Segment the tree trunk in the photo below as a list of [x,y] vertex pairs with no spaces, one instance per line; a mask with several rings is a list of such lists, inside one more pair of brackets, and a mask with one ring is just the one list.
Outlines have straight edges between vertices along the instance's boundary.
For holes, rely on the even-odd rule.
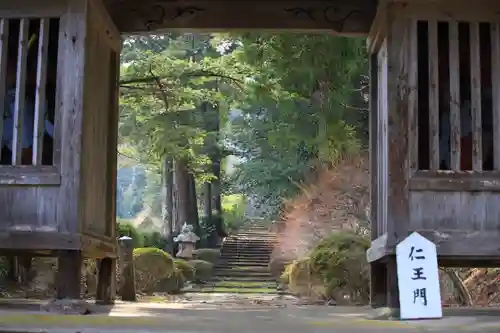
[[173,253],[173,198],[173,177],[172,162],[171,157],[165,156],[164,160],[163,173],[162,177],[163,179],[163,203],[162,208],[163,230],[164,236],[167,240],[167,248],[164,250],[171,254]]
[[194,175],[190,173],[188,176],[189,180],[189,191],[188,220],[188,224],[192,224],[194,231],[198,235],[200,234],[200,230],[199,221],[197,198],[196,189],[196,184]]
[[174,161],[174,197],[175,195],[174,204],[174,212],[173,214],[174,218],[173,229],[175,233],[179,233],[184,223],[190,223],[189,218],[189,209],[190,195],[189,190],[190,184],[189,173],[186,161],[182,159]]
[[456,270],[452,268],[442,268],[442,269],[448,276],[453,283],[455,287],[458,291],[460,296],[461,305],[466,306],[473,306],[473,303],[472,298],[470,294]]
[[207,182],[205,183],[204,184],[203,197],[204,213],[205,221],[211,221],[212,211],[212,196],[211,183]]

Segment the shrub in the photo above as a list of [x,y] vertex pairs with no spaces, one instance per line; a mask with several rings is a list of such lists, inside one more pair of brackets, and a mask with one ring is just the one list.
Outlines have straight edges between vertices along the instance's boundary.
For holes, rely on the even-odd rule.
[[174,259],[174,264],[176,271],[180,272],[185,281],[190,281],[194,279],[195,272],[193,266],[189,264],[190,263],[182,259]]
[[213,264],[209,262],[201,260],[192,260],[187,263],[193,267],[194,271],[194,281],[199,282],[207,280],[211,278],[213,274]]
[[331,234],[312,249],[309,257],[298,260],[287,266],[282,276],[292,292],[298,294],[308,293],[309,295],[329,299],[342,300],[344,295],[349,295],[351,300],[357,299],[364,301],[368,300],[369,274],[368,265],[365,258],[365,253],[369,246],[368,240],[349,231],[338,231]]
[[125,220],[121,220],[117,222],[117,232],[119,237],[127,236],[132,238],[134,243],[134,247],[139,248],[143,247],[144,242],[143,237],[136,227],[134,226],[129,222]]
[[160,249],[154,248],[136,248],[133,253],[136,276],[136,286],[138,291],[146,291],[144,292],[152,291],[159,282],[169,277],[175,270],[174,265],[174,261],[170,255]]
[[156,286],[154,290],[158,292],[164,292],[172,294],[179,293],[182,289],[184,286],[185,280],[183,275],[181,271],[177,269],[175,269],[172,274],[171,274],[166,278],[162,279]]
[[197,259],[209,262],[210,263],[215,264],[221,256],[220,249],[218,249],[200,248],[202,249],[196,249],[194,253]]
[[222,216],[226,230],[238,230],[244,222],[245,218],[245,214],[247,203],[245,196],[241,194],[233,194],[229,195],[222,196]]
[[143,243],[143,247],[153,247],[161,249],[165,249],[167,244],[167,239],[164,237],[158,232],[148,232],[142,234]]

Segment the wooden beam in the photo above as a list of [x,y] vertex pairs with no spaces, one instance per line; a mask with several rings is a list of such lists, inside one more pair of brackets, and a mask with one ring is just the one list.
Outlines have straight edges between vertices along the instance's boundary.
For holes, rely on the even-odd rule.
[[36,186],[47,185],[61,185],[61,173],[53,166],[8,166],[2,165],[0,168],[0,186],[6,185],[10,186],[15,185],[32,185]]
[[[424,237],[436,244],[438,255],[442,259],[445,257],[461,259],[472,258],[498,258],[500,254],[500,248],[498,245],[498,239],[500,239],[500,231],[496,230],[483,230],[479,231],[469,230],[439,230],[419,229],[408,231],[408,234],[402,235],[398,237],[397,244],[415,230]],[[372,262],[395,254],[395,246],[387,245],[387,239],[384,235],[375,240],[370,248],[367,252],[367,261]]]
[[254,1],[246,0],[239,1],[219,0],[176,0],[163,2],[152,0],[104,0],[113,20],[121,32],[129,34],[176,29],[231,30],[247,30],[251,29],[268,30],[280,30],[317,31],[334,32],[344,35],[365,35],[369,32],[376,10],[376,0],[310,0],[270,1],[258,0]]
[[400,20],[397,14],[398,5],[392,5],[388,8],[387,23],[389,27],[386,41],[388,53],[387,95],[387,139],[388,143],[387,158],[387,200],[386,204],[387,210],[387,228],[388,244],[395,245],[400,235],[405,233],[409,226],[409,219],[410,213],[409,208],[408,175],[409,171],[408,154],[409,150],[408,143],[409,121],[409,91],[411,87],[408,80],[410,67],[407,51],[409,20]]
[[400,6],[398,13],[399,19],[406,19],[410,18],[420,20],[452,21],[485,22],[496,22],[500,21],[500,2],[496,0],[475,0],[472,6],[470,0],[385,0],[389,2],[397,2]]
[[439,172],[419,171],[409,180],[409,187],[411,191],[493,191],[497,192],[500,191],[500,172],[482,172],[464,171],[455,173],[449,172]]

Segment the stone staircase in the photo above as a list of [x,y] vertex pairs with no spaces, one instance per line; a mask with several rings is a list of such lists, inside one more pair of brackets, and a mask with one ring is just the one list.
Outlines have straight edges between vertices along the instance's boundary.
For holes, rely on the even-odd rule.
[[214,278],[203,287],[203,292],[254,293],[277,293],[277,286],[275,278],[272,277],[268,266],[272,251],[277,241],[276,234],[268,231],[268,227],[255,224],[250,224],[236,234],[227,237],[223,243],[221,250],[221,256],[214,268]]

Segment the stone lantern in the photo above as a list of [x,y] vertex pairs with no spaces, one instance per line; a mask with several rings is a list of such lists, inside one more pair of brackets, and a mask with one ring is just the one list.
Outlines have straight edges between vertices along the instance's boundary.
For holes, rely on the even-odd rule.
[[179,244],[179,251],[177,252],[176,257],[186,259],[193,259],[193,252],[195,249],[196,242],[200,239],[193,231],[193,226],[185,223],[182,228],[180,234],[176,237],[173,238],[174,242]]

